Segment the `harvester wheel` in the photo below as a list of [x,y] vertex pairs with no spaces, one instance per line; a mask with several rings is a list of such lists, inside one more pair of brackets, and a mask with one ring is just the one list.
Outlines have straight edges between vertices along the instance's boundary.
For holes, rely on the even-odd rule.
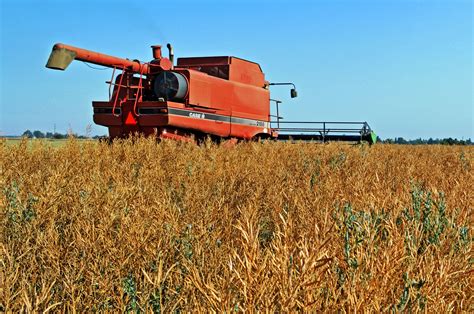
[[258,134],[256,135],[251,139],[256,142],[261,142],[267,140],[271,138],[269,134]]
[[103,137],[99,137],[99,140],[98,138],[99,143],[105,143],[110,145],[110,143],[111,145],[113,141],[110,137],[106,136],[101,136]]

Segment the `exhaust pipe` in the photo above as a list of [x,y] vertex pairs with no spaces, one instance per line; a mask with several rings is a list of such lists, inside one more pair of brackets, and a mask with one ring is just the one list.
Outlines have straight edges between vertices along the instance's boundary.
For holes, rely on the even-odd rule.
[[167,45],[167,47],[169,51],[169,59],[171,62],[173,68],[174,60],[174,55],[173,48],[169,42]]

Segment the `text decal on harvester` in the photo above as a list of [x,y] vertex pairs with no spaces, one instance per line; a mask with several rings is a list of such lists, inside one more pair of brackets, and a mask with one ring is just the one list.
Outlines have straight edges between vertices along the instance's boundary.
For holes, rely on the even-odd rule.
[[206,118],[204,113],[202,113],[190,112],[189,115],[189,117],[194,118],[204,119]]

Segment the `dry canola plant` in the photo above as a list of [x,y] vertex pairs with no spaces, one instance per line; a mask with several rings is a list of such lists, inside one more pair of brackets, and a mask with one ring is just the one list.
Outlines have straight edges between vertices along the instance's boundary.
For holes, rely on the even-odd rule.
[[434,146],[363,145],[251,142],[228,148],[207,142],[200,146],[184,143],[138,138],[109,144],[71,140],[58,149],[40,141],[24,141],[13,147],[0,140],[0,311],[143,311],[150,312],[227,311],[317,312],[354,311],[473,312],[473,217],[474,201],[472,194],[474,148],[459,146]]

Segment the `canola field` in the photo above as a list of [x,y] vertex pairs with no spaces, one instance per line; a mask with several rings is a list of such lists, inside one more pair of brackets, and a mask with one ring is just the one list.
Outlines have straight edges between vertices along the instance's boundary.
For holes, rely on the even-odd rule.
[[70,140],[57,148],[46,142],[24,140],[14,146],[0,140],[0,311],[79,311],[183,312],[196,311],[237,312],[319,312],[352,311],[474,312],[473,199],[474,146],[430,146],[366,145],[251,142],[228,147],[207,142],[201,145],[137,138],[111,144]]

